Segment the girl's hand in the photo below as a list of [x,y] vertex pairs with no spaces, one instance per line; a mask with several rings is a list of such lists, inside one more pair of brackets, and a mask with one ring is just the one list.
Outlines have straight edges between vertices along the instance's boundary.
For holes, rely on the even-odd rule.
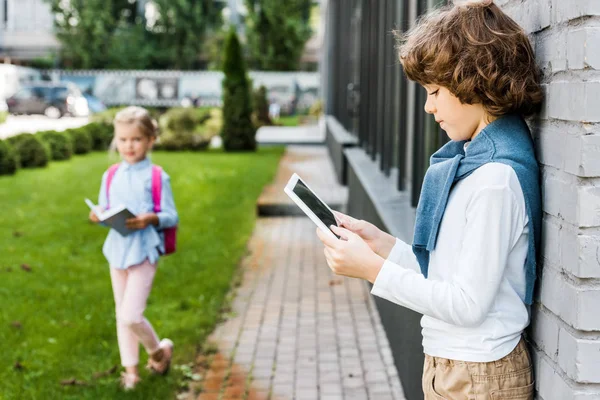
[[100,221],[96,214],[95,215],[94,211],[90,210],[89,216],[89,220],[94,223],[99,223]]
[[340,226],[360,236],[369,246],[372,250],[386,260],[389,255],[396,242],[396,238],[382,231],[372,224],[366,221],[356,219],[352,217],[336,211],[333,211],[336,218],[340,224]]
[[154,213],[143,213],[138,215],[134,218],[126,219],[126,228],[134,230],[140,230],[144,229],[150,225],[158,225],[159,221],[158,220],[158,216]]
[[358,235],[346,229],[332,226],[332,231],[341,237],[341,239],[333,238],[327,235],[317,228],[317,234],[319,238],[325,246],[324,252],[328,264],[330,268],[335,274],[364,279],[374,282],[385,260],[374,252],[366,242]]

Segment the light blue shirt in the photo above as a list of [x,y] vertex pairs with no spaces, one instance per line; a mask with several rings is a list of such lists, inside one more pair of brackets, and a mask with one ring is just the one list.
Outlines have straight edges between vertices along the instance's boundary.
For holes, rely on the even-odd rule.
[[[151,225],[142,230],[136,231],[126,236],[122,236],[111,228],[103,246],[103,253],[111,268],[124,269],[142,262],[147,258],[152,264],[158,261],[160,251],[164,251],[164,243],[162,229],[175,226],[179,222],[171,188],[169,176],[163,171],[162,176],[161,211],[157,214],[159,221],[158,227]],[[136,215],[155,211],[152,198],[152,165],[149,159],[145,159],[132,165],[123,160],[113,176],[110,188],[110,201],[107,201],[106,191],[107,171],[103,175],[98,203],[102,208],[106,209],[109,203],[111,207],[123,205]]]

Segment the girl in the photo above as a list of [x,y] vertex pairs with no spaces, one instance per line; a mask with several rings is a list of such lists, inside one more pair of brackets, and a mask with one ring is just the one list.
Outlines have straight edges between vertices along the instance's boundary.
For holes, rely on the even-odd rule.
[[[159,340],[152,326],[143,315],[156,271],[159,254],[165,253],[165,244],[161,230],[177,225],[178,217],[171,190],[169,176],[161,171],[160,211],[155,214],[152,193],[152,181],[153,167],[148,156],[157,135],[157,124],[150,116],[147,110],[139,107],[128,107],[116,114],[114,122],[115,132],[113,142],[122,159],[121,163],[114,166],[103,175],[98,205],[104,210],[113,205],[123,204],[137,216],[127,221],[125,226],[136,231],[126,236],[121,236],[117,231],[110,229],[102,250],[109,264],[116,309],[118,343],[122,362],[125,370],[121,377],[121,386],[126,390],[132,390],[140,380],[138,371],[139,351],[139,341],[144,346],[149,356],[147,368],[156,373],[163,374],[167,372],[172,357],[173,343],[168,339]],[[99,222],[97,216],[91,211],[89,217],[92,222]]]
[[326,260],[334,273],[366,279],[374,284],[371,293],[424,314],[421,321],[425,356],[423,388],[426,399],[533,399],[534,387],[530,355],[522,337],[523,330],[528,326],[536,272],[536,250],[539,245],[541,222],[541,200],[538,167],[529,130],[521,116],[533,114],[541,104],[542,94],[532,49],[523,30],[491,1],[465,1],[427,14],[404,38],[399,48],[399,57],[408,78],[421,84],[428,92],[425,111],[434,116],[451,140],[433,155],[425,177],[417,211],[412,247],[368,223],[337,213],[341,228],[331,228],[345,240],[332,239],[316,230],[325,247]]

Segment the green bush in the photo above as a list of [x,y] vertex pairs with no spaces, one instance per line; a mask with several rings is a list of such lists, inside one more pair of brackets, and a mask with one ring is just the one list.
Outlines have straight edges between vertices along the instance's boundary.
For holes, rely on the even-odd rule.
[[222,83],[223,87],[223,128],[221,134],[225,151],[251,151],[256,149],[256,130],[251,119],[252,111],[250,91],[251,86],[248,78],[241,47],[235,30],[231,28],[225,44],[223,67],[224,78]]
[[6,120],[9,114],[8,112],[0,112],[0,124],[4,123]]
[[45,167],[48,163],[50,159],[50,147],[42,141],[36,135],[25,133],[9,138],[8,142],[13,145],[18,156],[19,166],[23,168],[28,168]]
[[116,114],[125,107],[111,107],[101,112],[93,114],[90,119],[91,122],[98,122],[106,124],[112,125]]
[[75,154],[84,154],[89,153],[92,149],[92,143],[93,145],[92,137],[88,130],[84,127],[79,128],[65,130],[65,133],[69,135],[73,144],[73,150]]
[[253,92],[253,106],[254,104],[253,121],[254,125],[258,128],[262,126],[268,126],[273,125],[273,121],[271,119],[269,115],[269,106],[267,98],[267,92],[266,87],[262,85]]
[[207,123],[212,119],[213,111],[191,108],[172,108],[162,115],[159,120],[159,126],[161,130],[161,134],[155,146],[156,149],[161,149],[171,151],[177,151],[190,150],[194,151],[206,149],[210,143],[211,138],[219,133]]
[[91,136],[92,140],[92,150],[97,151],[104,151],[108,150],[112,141],[114,132],[113,125],[102,122],[93,122],[86,125],[85,128]]
[[38,132],[37,134],[43,142],[49,145],[51,158],[53,160],[66,160],[71,158],[73,151],[73,145],[71,139],[69,135],[63,132],[51,131],[46,131],[42,132]]
[[319,99],[313,103],[309,109],[308,115],[318,118],[319,117],[323,114],[323,103],[321,99]]
[[18,165],[18,156],[14,148],[10,143],[6,141],[0,140],[0,175],[11,175],[15,173],[17,169]]

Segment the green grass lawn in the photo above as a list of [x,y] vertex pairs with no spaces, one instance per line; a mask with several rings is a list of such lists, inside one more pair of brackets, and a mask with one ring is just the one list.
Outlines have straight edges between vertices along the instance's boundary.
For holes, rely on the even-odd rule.
[[[183,380],[183,373],[174,367],[167,377],[153,377],[142,371],[143,381],[133,393],[121,392],[117,384],[118,373],[95,380],[93,374],[120,364],[116,338],[114,306],[108,268],[101,249],[107,230],[87,222],[88,209],[83,200],[86,196],[96,201],[102,173],[111,164],[106,153],[95,153],[64,162],[53,162],[45,169],[21,170],[14,176],[0,178],[0,197],[3,203],[0,218],[0,319],[0,399],[173,399]],[[218,320],[231,282],[255,223],[255,205],[262,188],[273,179],[283,149],[270,147],[253,154],[197,153],[155,153],[152,159],[170,174],[176,203],[180,217],[177,253],[161,259],[146,313],[159,335],[172,338],[175,343],[175,366],[192,362],[199,348]],[[88,386],[64,386],[60,382],[72,378],[86,382]],[[141,349],[141,366],[145,365],[146,356]]]
[[299,116],[297,115],[292,115],[288,116],[282,116],[275,121],[282,126],[292,127],[295,126],[299,126]]

